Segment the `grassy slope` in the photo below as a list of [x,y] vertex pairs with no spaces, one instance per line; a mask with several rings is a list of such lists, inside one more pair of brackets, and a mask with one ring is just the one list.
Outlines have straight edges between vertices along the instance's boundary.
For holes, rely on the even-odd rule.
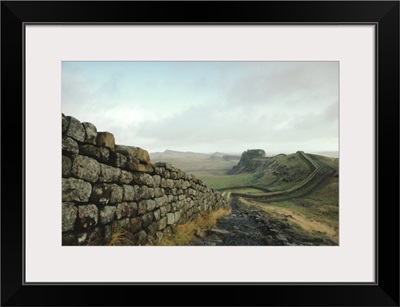
[[[185,157],[171,157],[165,162],[170,162],[175,166],[195,175],[212,188],[219,189],[234,187],[246,187],[234,192],[257,195],[263,192],[248,187],[252,186],[265,188],[271,191],[285,190],[297,184],[306,178],[313,169],[298,153],[287,155],[282,154],[272,157],[255,158],[260,165],[254,173],[243,172],[236,175],[225,175],[239,161],[225,161],[221,159],[210,159],[204,156],[189,155]],[[259,200],[243,199],[243,203],[264,210],[279,224],[285,227],[287,231],[315,242],[326,238],[338,244],[338,177],[334,174],[323,182],[307,196],[293,196],[293,198],[280,198],[268,200]],[[317,155],[309,155],[324,166],[338,171],[338,159]],[[284,216],[290,215],[294,218],[288,218]]]

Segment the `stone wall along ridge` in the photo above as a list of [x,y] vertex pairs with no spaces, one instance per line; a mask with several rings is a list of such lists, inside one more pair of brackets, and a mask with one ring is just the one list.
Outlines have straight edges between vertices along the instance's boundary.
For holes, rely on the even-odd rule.
[[96,127],[91,123],[81,122],[76,118],[62,114],[62,245],[101,245],[109,239],[113,233],[122,230],[130,235],[131,241],[135,245],[156,244],[175,225],[199,218],[202,214],[230,206],[220,193],[206,186],[201,180],[167,163],[152,163],[147,151],[139,147],[115,144],[114,134],[107,132],[98,132]]

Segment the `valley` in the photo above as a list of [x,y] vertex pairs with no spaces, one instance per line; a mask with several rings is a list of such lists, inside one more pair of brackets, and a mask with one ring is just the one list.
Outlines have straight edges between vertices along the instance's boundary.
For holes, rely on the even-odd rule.
[[338,158],[306,153],[301,151],[291,154],[282,154],[267,156],[263,150],[247,150],[242,155],[217,153],[211,154],[181,153],[169,151],[152,156],[153,161],[163,159],[186,171],[191,173],[211,187],[221,192],[224,197],[231,203],[232,211],[230,215],[219,219],[215,227],[206,231],[203,236],[196,236],[190,244],[195,245],[339,245],[339,194],[338,187],[339,169]]

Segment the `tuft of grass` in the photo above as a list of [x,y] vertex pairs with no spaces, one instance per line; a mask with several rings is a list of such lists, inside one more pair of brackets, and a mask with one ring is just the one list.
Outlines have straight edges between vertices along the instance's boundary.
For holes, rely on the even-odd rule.
[[133,234],[128,231],[121,228],[120,228],[115,231],[114,231],[110,237],[106,240],[104,245],[111,246],[124,246],[135,245],[134,241],[133,240],[132,235]]
[[214,228],[219,218],[227,216],[231,213],[231,209],[227,209],[221,208],[219,210],[204,214],[196,220],[190,221],[186,223],[178,225],[174,227],[171,234],[166,234],[157,245],[164,246],[185,246],[189,245],[195,236],[203,238],[209,229]]

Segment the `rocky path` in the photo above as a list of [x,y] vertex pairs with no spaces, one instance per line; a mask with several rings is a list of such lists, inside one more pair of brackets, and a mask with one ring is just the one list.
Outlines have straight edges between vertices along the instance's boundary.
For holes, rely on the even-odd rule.
[[276,225],[270,221],[264,212],[260,211],[248,211],[240,210],[240,201],[238,197],[231,197],[232,207],[232,212],[229,216],[221,218],[214,229],[209,230],[207,234],[204,238],[197,237],[192,240],[192,245],[219,246],[254,246],[277,245],[309,245],[304,242],[300,242],[296,239],[292,238]]

